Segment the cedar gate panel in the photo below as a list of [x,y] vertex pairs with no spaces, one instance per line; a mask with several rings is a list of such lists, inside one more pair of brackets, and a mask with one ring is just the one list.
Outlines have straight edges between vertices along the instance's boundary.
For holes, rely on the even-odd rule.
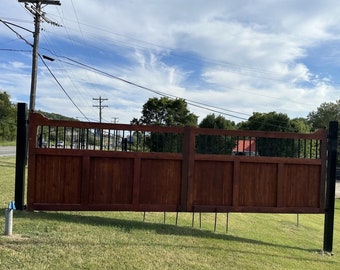
[[[326,151],[327,138],[326,130],[320,130],[315,133],[309,134],[203,129],[192,127],[171,127],[147,126],[50,120],[36,113],[31,113],[29,129],[29,153],[27,206],[29,210],[49,210],[148,211],[227,212],[296,213],[324,213],[325,203]],[[260,151],[261,138],[267,140],[262,145],[262,151],[266,155],[245,153],[238,149],[242,155],[233,155],[232,149],[240,145],[240,140],[257,140],[256,150]],[[267,154],[283,142],[287,142],[274,154]],[[151,142],[158,142],[163,148],[154,148]],[[217,146],[224,149],[213,150]],[[275,144],[265,149],[270,143]]]

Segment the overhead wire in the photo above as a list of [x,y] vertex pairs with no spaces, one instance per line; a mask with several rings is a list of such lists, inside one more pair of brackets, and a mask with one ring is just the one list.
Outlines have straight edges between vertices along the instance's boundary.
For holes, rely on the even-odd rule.
[[[195,101],[181,97],[162,92],[163,91],[156,90],[131,81],[111,74],[107,72],[72,59],[68,57],[62,56],[55,56],[66,59],[71,62],[68,62],[60,59],[56,59],[57,61],[61,61],[69,65],[72,65],[77,67],[81,67],[86,69],[91,70],[107,77],[115,79],[125,83],[136,87],[156,94],[161,96],[168,97],[172,99],[185,99],[186,103],[192,106],[203,109],[223,115],[238,119],[245,121],[249,120],[250,114],[243,113],[230,110],[222,108],[216,106],[212,106],[204,103]],[[277,127],[283,128],[279,125],[284,123],[279,121],[275,120],[273,121],[277,124],[269,123],[264,123],[268,126]],[[249,116],[248,118],[243,117],[235,115],[230,113],[225,112],[231,112],[242,115]]]
[[[9,25],[11,24],[7,22],[1,19],[0,18],[0,22],[1,22],[8,28],[13,32],[15,33],[18,38],[22,40],[28,45],[32,47],[33,47],[33,44],[29,42],[20,34]],[[12,23],[11,25],[13,25]],[[29,29],[28,31],[30,31]]]
[[[192,53],[189,57],[178,54],[171,49],[166,47],[157,45],[153,43],[143,41],[133,38],[127,37],[126,35],[122,35],[97,26],[89,25],[84,23],[80,23],[78,19],[77,24],[80,25],[84,25],[90,28],[97,29],[114,35],[123,38],[121,39],[128,38],[136,43],[132,44],[128,42],[120,40],[114,40],[113,42],[117,45],[127,48],[139,48],[142,50],[152,50],[156,47],[156,51],[167,51],[173,56],[188,60],[188,59],[194,63],[198,64],[202,62],[207,63],[213,65],[212,69],[226,71],[224,72],[233,73],[243,76],[250,76],[256,78],[262,78],[267,80],[282,81],[286,81],[287,74],[270,71],[251,67],[247,67],[239,65],[235,65],[224,61],[220,61],[212,60],[203,56],[199,58]],[[237,89],[229,87],[227,88],[240,92],[246,92],[255,95],[273,99],[281,99],[267,95],[263,95],[242,89]],[[292,102],[310,106],[313,106],[313,104],[306,104],[306,102],[298,102],[292,99],[290,101]],[[95,38],[99,38],[102,40],[103,36],[99,35],[97,32],[95,34],[89,33]],[[222,67],[226,67],[229,69],[226,70]],[[82,37],[83,35],[83,29],[82,31]],[[151,45],[148,48],[147,45]]]
[[[43,58],[39,53],[38,55],[39,57],[51,75],[57,83],[62,90],[72,103],[77,109],[84,117],[86,119],[89,121],[90,121],[89,119],[81,110],[73,100],[69,94],[67,92],[53,73],[46,63]],[[7,26],[10,30],[16,34],[18,38],[24,41],[24,42],[32,47],[34,46],[29,42],[21,35],[11,27],[10,27],[8,23],[0,19],[0,23],[1,22]]]
[[[69,83],[71,84],[73,89],[74,89],[74,94],[77,95],[73,97],[77,100],[78,107],[80,103],[85,104],[85,106],[92,109],[92,105],[88,99],[88,95],[84,95],[84,89],[86,88],[83,88],[77,85],[75,78],[77,77],[73,72],[73,70],[67,69],[63,64],[59,64],[59,68],[62,74],[64,74],[65,78],[67,78]],[[48,51],[52,53],[53,51],[53,47],[51,43],[49,41],[44,34],[44,32],[42,32],[42,36],[48,46]],[[41,48],[41,50],[46,50],[45,48]],[[94,111],[93,109],[93,113],[95,113]],[[79,90],[81,89],[82,91]]]
[[61,57],[68,60],[73,63],[71,63],[58,59],[56,60],[72,65],[79,67],[80,66],[89,70],[91,70],[107,77],[115,79],[125,83],[136,87],[156,94],[161,96],[168,97],[178,99],[184,99],[187,103],[188,104],[199,108],[204,109],[225,115],[235,118],[243,120],[247,120],[246,118],[228,113],[222,111],[234,112],[233,113],[250,116],[249,114],[242,113],[209,105],[199,102],[194,101],[189,99],[179,97],[174,95],[168,94],[158,90],[153,89],[131,81],[126,79],[121,78],[117,76],[110,74],[109,73],[88,65],[72,59],[68,57]]
[[[103,75],[116,79],[143,89],[146,90],[150,91],[157,94],[174,98],[180,98],[175,96],[168,94],[162,92],[148,87],[143,86],[133,82],[118,77],[105,72],[95,68],[85,65],[89,69]],[[216,112],[221,113],[220,111],[221,110],[229,111],[234,113],[241,114],[243,113],[241,113],[224,109],[216,107],[186,99],[190,105]],[[224,113],[221,114],[223,114],[240,119],[244,120],[248,120],[245,118],[241,117],[230,114]],[[83,64],[79,62],[76,64],[81,65],[83,65],[84,68],[84,64]],[[68,95],[65,89],[61,89]],[[80,23],[77,19],[78,24],[79,28]],[[73,61],[75,61],[69,58],[68,59],[68,60]],[[55,78],[56,79],[55,75],[50,74]],[[156,47],[158,45],[152,44]],[[21,37],[20,38],[24,40],[26,40]],[[43,61],[44,65],[46,65],[45,61],[44,63]],[[210,109],[207,108],[208,105]],[[75,13],[76,17],[78,16]],[[252,70],[254,69],[250,69],[248,70]],[[51,72],[50,68],[49,71]],[[82,31],[81,28],[80,31]],[[60,84],[59,81],[58,84]]]
[[43,58],[39,53],[39,57],[51,75],[62,90],[68,98],[81,114],[83,117],[89,121],[90,121],[89,119],[82,111],[73,100],[71,97],[64,88],[48,66]]
[[[134,86],[154,93],[163,96],[174,98],[180,98],[173,95],[169,94],[147,87],[141,85],[119,77],[98,69],[82,63],[78,61],[72,59],[68,57],[62,57],[78,65],[86,68],[86,69],[94,71],[98,73]],[[243,120],[247,120],[246,118],[230,114],[231,113],[220,112],[221,108],[210,106],[206,104],[197,102],[190,100],[185,99],[187,102],[187,104],[203,109],[204,109],[225,115],[235,118]],[[84,118],[89,119],[83,113],[60,83],[48,66],[41,55],[39,54],[40,58],[56,82],[73,104],[84,117]],[[19,37],[29,44],[26,39],[19,35]],[[69,64],[69,63],[65,61],[59,60],[60,61]],[[225,111],[229,111],[231,110],[221,109]],[[50,53],[54,54],[51,50]],[[238,113],[233,111],[231,112]]]
[[[240,65],[236,65],[225,61],[221,61],[213,60],[203,56],[197,57],[193,54],[185,56],[185,59],[193,60],[193,62],[203,62],[215,65],[216,66],[223,66],[231,68],[230,72],[244,75],[245,76],[257,77],[264,78],[272,80],[283,80],[286,75],[285,73],[276,72],[262,69],[254,67],[248,67]],[[80,23],[78,19],[76,22],[78,26],[82,25],[92,29],[108,33],[120,38],[120,40],[113,40],[117,44],[127,46],[131,48],[137,48],[149,50],[153,48],[158,50],[156,51],[169,52],[174,56],[178,57],[183,58],[183,55],[177,53],[171,48],[163,46],[150,42],[145,41],[125,35],[114,32],[95,25],[85,24],[87,23]],[[103,36],[99,35],[97,31],[94,33],[89,32],[94,38],[98,37],[103,38]],[[123,41],[127,39],[133,41],[131,42]],[[69,18],[68,21],[75,22]],[[81,31],[82,35],[83,35],[83,30]]]

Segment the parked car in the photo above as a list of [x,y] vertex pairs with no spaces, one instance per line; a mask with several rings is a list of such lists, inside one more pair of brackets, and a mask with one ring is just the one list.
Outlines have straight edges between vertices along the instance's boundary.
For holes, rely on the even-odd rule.
[[64,147],[64,142],[62,141],[58,141],[57,144],[58,149],[59,147],[62,148]]

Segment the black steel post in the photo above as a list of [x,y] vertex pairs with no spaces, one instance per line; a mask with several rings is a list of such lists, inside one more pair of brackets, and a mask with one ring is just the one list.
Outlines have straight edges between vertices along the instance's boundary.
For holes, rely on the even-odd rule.
[[25,186],[25,168],[27,161],[27,119],[26,115],[27,109],[27,103],[18,103],[17,108],[17,127],[16,150],[16,162],[15,185],[15,203],[16,209],[20,210],[24,210],[25,206],[24,204]]
[[338,121],[333,121],[329,123],[328,146],[327,176],[326,188],[325,209],[324,232],[324,243],[323,248],[324,252],[332,253],[333,247],[334,220],[335,195],[336,183],[336,171],[337,155],[338,133]]

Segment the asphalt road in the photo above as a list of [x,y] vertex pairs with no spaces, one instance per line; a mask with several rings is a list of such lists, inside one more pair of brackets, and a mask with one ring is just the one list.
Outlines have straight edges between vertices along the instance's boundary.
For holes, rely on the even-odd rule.
[[16,147],[14,146],[3,146],[1,147],[0,148],[0,156],[15,156],[16,154]]

